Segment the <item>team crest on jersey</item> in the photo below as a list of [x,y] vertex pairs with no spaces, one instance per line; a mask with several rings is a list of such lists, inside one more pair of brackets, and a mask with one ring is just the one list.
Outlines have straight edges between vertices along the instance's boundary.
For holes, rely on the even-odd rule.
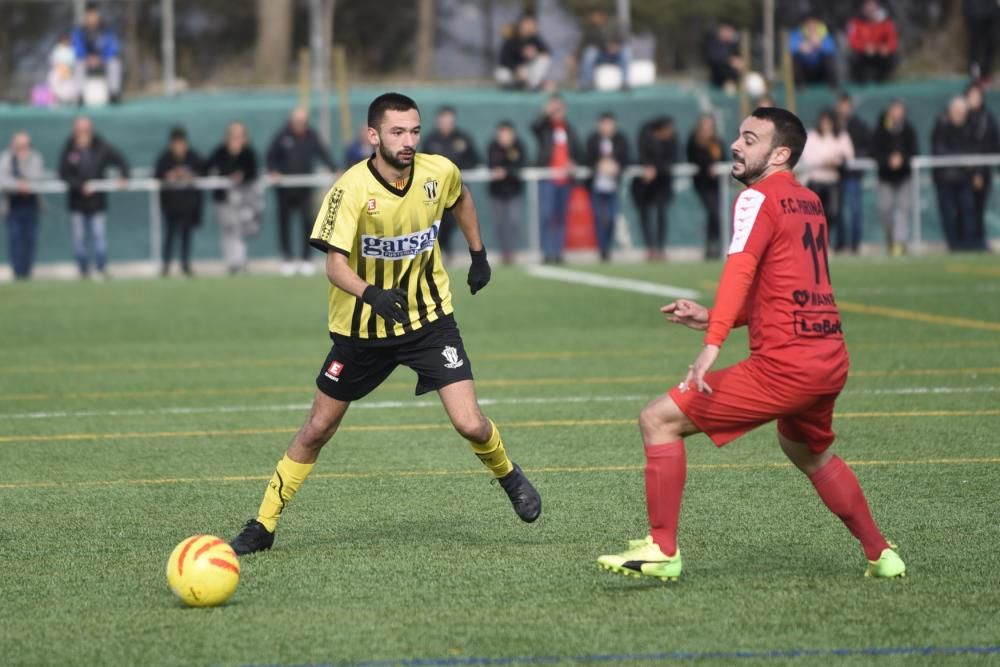
[[368,214],[373,214],[377,212],[376,209],[377,204],[376,203],[376,198],[372,198],[368,200],[367,209]]
[[433,200],[437,199],[438,195],[438,181],[434,179],[428,179],[423,186],[426,195],[428,200]]
[[445,346],[441,354],[446,358],[445,368],[454,369],[461,368],[464,364],[464,360],[460,359],[456,348],[452,346]]

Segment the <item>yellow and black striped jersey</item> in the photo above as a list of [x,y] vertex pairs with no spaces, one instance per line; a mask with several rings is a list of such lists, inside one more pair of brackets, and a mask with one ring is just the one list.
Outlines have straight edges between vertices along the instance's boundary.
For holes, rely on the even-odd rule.
[[408,182],[394,185],[386,182],[376,170],[371,159],[349,168],[335,183],[325,197],[310,238],[312,246],[327,252],[340,252],[348,257],[350,267],[366,282],[386,289],[400,287],[406,291],[410,320],[406,325],[388,323],[361,300],[331,284],[329,290],[329,329],[333,335],[373,344],[399,342],[418,329],[453,313],[448,278],[437,241],[443,212],[454,205],[461,195],[462,183],[459,168],[446,158],[436,155],[416,153]]

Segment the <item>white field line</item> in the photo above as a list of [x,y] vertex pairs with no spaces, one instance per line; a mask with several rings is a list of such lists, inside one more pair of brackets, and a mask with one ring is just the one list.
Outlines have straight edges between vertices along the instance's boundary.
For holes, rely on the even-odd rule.
[[[163,408],[80,411],[40,411],[0,414],[0,419],[41,419],[165,415],[221,414],[259,412],[299,412],[309,410],[311,403],[291,403],[290,404],[195,407],[167,407]],[[479,402],[481,406],[535,405],[602,403],[624,403],[650,400],[654,395],[624,395],[501,398],[481,398]],[[981,386],[976,387],[913,387],[878,389],[844,390],[843,395],[938,395],[984,393],[1000,393],[1000,386]],[[435,408],[441,406],[438,400],[403,400],[390,401],[359,402],[352,405],[350,410],[380,409]]]
[[669,285],[637,280],[599,275],[582,271],[546,266],[529,266],[524,270],[530,275],[535,277],[588,286],[615,289],[671,298],[697,299],[701,293],[691,289]]

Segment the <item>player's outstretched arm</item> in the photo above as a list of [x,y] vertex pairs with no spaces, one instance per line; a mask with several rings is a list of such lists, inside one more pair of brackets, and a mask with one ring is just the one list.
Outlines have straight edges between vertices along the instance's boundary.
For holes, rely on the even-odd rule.
[[485,246],[483,245],[477,213],[471,193],[463,183],[460,197],[451,210],[469,246],[472,263],[469,270],[467,282],[473,295],[486,286],[491,278],[491,269],[487,259]]
[[373,311],[388,322],[406,323],[409,319],[406,293],[402,288],[385,289],[370,284],[365,281],[349,266],[346,256],[336,251],[329,251],[327,261],[327,275],[330,282],[335,286],[359,298],[370,305]]
[[702,331],[707,329],[709,322],[709,313],[708,309],[695,302],[684,299],[680,299],[662,307],[659,311],[667,316],[667,321],[674,323],[681,324],[695,330]]

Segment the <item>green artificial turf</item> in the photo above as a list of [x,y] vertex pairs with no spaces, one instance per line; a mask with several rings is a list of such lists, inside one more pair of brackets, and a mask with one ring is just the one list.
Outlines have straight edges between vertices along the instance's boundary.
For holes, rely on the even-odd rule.
[[[703,435],[688,440],[689,475],[680,527],[685,573],[676,585],[626,579],[598,570],[594,558],[646,533],[641,444],[634,421],[643,403],[680,380],[701,346],[698,333],[665,324],[657,311],[664,297],[535,279],[520,269],[497,269],[491,286],[471,298],[460,270],[453,272],[457,316],[487,413],[500,424],[511,456],[523,466],[544,496],[544,514],[534,525],[522,525],[431,396],[413,398],[414,374],[403,368],[366,400],[357,404],[282,520],[273,551],[243,558],[241,587],[225,607],[186,610],[169,592],[163,570],[175,543],[202,531],[230,538],[255,511],[266,481],[311,400],[314,378],[328,350],[324,279],[263,277],[94,283],[32,283],[0,286],[0,658],[4,665],[607,664],[986,664],[1000,662],[1000,483],[1000,267],[993,257],[879,260],[836,257],[831,262],[852,358],[852,377],[838,404],[836,452],[853,464],[882,527],[908,564],[909,576],[897,581],[865,580],[862,551],[800,473],[785,465],[769,425],[718,452]],[[719,264],[585,266],[589,272],[699,289],[710,304]],[[723,350],[722,364],[745,357],[746,333],[737,331]]]

